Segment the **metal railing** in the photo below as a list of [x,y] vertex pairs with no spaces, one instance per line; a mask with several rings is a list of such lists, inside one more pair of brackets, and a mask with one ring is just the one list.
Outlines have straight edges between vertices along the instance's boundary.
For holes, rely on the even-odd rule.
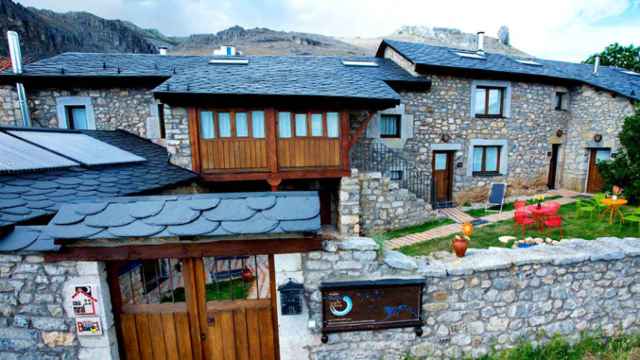
[[398,150],[390,148],[378,139],[372,139],[366,138],[361,140],[351,149],[351,165],[358,170],[368,172],[379,172],[393,181],[398,183],[401,188],[404,188],[415,194],[417,197],[428,201],[430,197],[430,186],[428,173],[424,171],[418,170],[414,162],[409,160]]

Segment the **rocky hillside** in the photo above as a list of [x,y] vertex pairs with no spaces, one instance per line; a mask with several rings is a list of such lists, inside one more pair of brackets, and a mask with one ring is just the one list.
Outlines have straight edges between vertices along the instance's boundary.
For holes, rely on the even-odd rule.
[[[196,34],[185,37],[174,37],[165,35],[154,29],[143,29],[130,22],[118,20],[108,20],[86,12],[76,12],[58,13],[48,10],[25,7],[10,0],[0,0],[0,56],[8,56],[7,41],[3,38],[7,30],[17,31],[20,35],[22,43],[22,52],[25,59],[32,61],[64,52],[76,51],[85,52],[110,52],[157,53],[159,47],[167,47],[170,54],[207,55],[222,45],[234,45],[245,55],[358,55],[373,54],[382,38],[335,38],[316,34],[276,31],[265,28],[245,29],[237,25],[214,34]],[[464,33],[457,29],[432,28],[421,26],[406,26],[384,38],[389,38],[471,49],[475,48],[475,34]],[[515,55],[527,55],[509,45],[508,30],[501,29],[500,40],[487,36],[486,47],[487,51],[500,52]]]
[[[56,13],[48,10],[40,10],[24,7],[9,0],[0,0],[0,33],[3,37],[7,30],[14,30],[20,34],[22,45],[22,52],[25,58],[34,60],[64,52],[73,51],[98,52],[119,52],[152,53],[156,52],[156,47],[144,34],[134,29],[127,23],[117,20],[107,20],[85,12]],[[7,43],[4,39],[0,43],[0,55],[7,56],[8,52]]]

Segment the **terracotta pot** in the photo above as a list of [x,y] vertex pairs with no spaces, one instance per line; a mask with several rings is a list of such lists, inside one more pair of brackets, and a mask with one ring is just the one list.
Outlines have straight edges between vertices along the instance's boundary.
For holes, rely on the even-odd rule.
[[452,244],[452,248],[456,255],[456,256],[460,257],[464,257],[468,247],[468,241],[466,238],[462,237],[457,237],[453,239]]

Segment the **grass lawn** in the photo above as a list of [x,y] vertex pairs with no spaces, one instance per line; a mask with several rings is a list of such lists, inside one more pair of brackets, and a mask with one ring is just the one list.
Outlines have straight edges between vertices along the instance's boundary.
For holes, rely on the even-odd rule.
[[[563,219],[564,238],[573,238],[592,239],[605,236],[626,237],[640,236],[637,224],[629,224],[621,225],[617,222],[610,226],[607,217],[599,218],[596,214],[590,219],[588,215],[577,219],[575,215],[575,203],[561,206],[559,213]],[[503,221],[475,228],[469,246],[471,248],[510,247],[512,243],[504,244],[498,241],[498,237],[505,235],[519,236],[521,232],[516,235],[513,219]],[[449,250],[452,236],[438,238],[400,248],[401,252],[411,256],[425,255],[435,251]],[[537,237],[548,237],[558,240],[560,236],[559,231],[555,229],[545,234],[529,227],[526,232],[526,236]],[[629,207],[621,209],[628,212],[634,208]]]
[[552,338],[552,340],[542,346],[534,347],[529,343],[523,343],[515,348],[495,353],[481,357],[480,360],[567,360],[597,360],[640,359],[640,335],[635,334],[611,337],[593,336],[585,336],[575,344],[571,345],[564,339],[558,336]]
[[[476,218],[481,217],[492,214],[498,211],[500,206],[490,207],[490,211],[486,212],[484,208],[478,209],[472,209],[465,212],[471,216]],[[514,202],[513,202],[503,204],[503,211],[510,211],[514,209]],[[545,197],[545,201],[557,199],[563,197],[559,195],[553,195],[555,196]],[[534,204],[535,202],[531,200],[526,201],[530,204]]]
[[448,218],[444,218],[442,219],[438,219],[426,222],[422,224],[404,228],[394,230],[373,235],[373,239],[379,244],[382,244],[384,241],[404,236],[411,234],[423,232],[437,227],[454,223],[454,221]]
[[[223,281],[212,284],[206,284],[206,301],[224,300],[241,299],[245,299],[251,284],[243,281],[242,279],[233,279],[235,280]],[[185,301],[185,291],[183,287],[174,289],[174,296],[175,302],[181,302]],[[162,297],[162,302],[170,302],[173,300],[169,294]]]

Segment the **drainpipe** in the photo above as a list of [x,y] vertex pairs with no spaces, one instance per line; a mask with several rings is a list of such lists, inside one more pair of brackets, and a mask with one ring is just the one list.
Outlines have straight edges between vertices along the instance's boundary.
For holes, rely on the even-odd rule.
[[485,34],[484,31],[479,31],[481,32],[477,32],[477,52],[482,54],[483,52],[484,54],[484,38]]
[[[7,35],[10,55],[13,73],[17,75],[22,74],[22,60],[19,37],[17,32],[8,30]],[[22,116],[22,127],[31,127],[31,122],[24,85],[20,82],[16,82],[16,87],[19,105]]]

